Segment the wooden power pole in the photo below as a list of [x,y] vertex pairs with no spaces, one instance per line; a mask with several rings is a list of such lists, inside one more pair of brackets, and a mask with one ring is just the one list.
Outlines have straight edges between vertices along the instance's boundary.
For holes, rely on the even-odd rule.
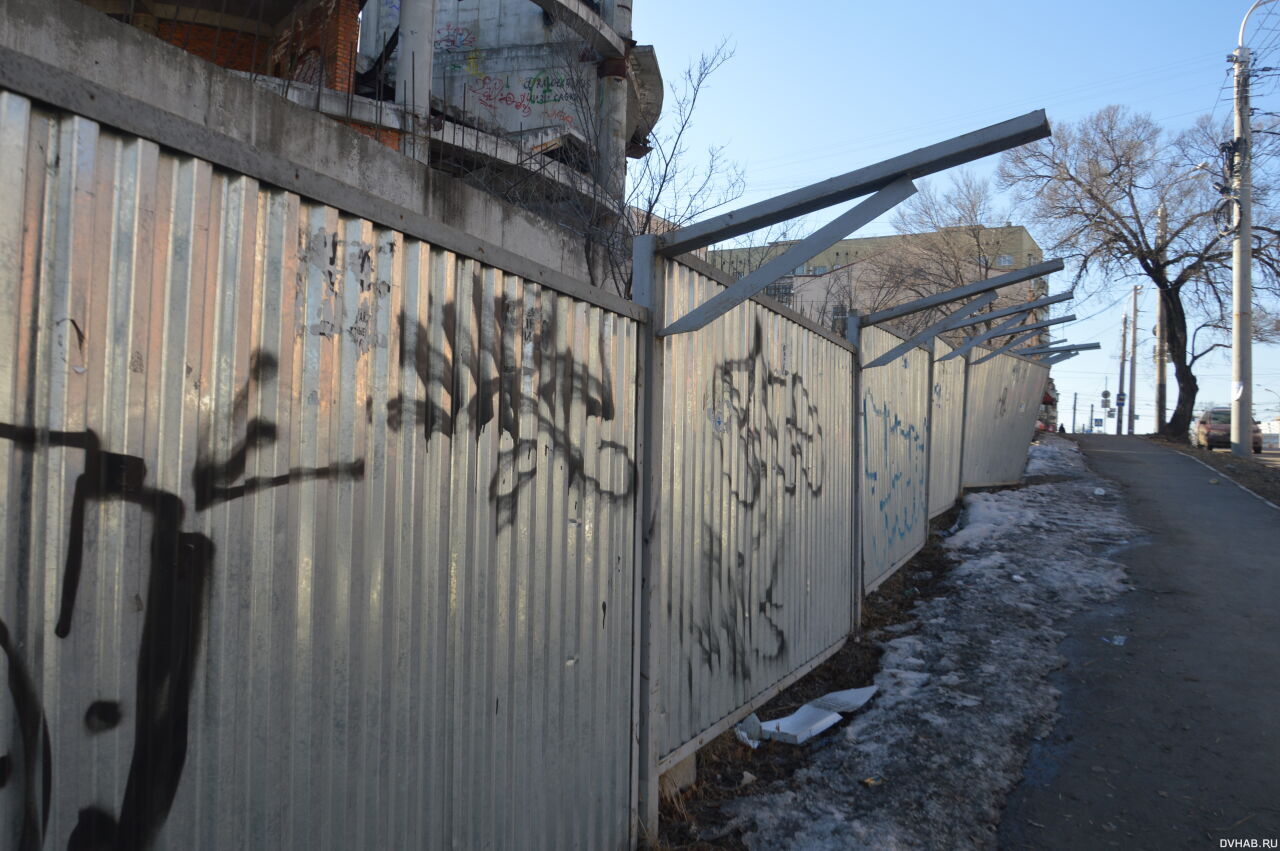
[[1124,391],[1126,355],[1128,340],[1128,316],[1126,313],[1123,320],[1120,350],[1120,366],[1118,388],[1116,394],[1116,418],[1117,422],[1115,432],[1117,436],[1124,434],[1125,414],[1125,396]]
[[1134,285],[1132,300],[1132,315],[1129,362],[1129,389],[1127,401],[1128,411],[1127,433],[1132,436],[1135,432],[1135,418],[1136,362],[1138,327],[1138,295],[1141,289],[1140,285]]

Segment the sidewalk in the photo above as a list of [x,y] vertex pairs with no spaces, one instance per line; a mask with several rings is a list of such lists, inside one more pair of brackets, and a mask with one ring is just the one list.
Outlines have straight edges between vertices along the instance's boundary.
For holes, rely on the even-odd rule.
[[1227,482],[1210,483],[1216,474],[1183,455],[1138,438],[1082,436],[1079,441],[1093,470],[1123,486],[1130,520],[1146,533],[1145,539],[1112,555],[1124,565],[1135,590],[1100,608],[1078,614],[1058,627],[1069,633],[1061,648],[1069,663],[1051,679],[1061,691],[1060,718],[1049,737],[1033,746],[1021,783],[1009,798],[999,834],[999,845],[1010,848],[1219,848],[1223,839],[1280,840],[1280,629],[1280,513]]

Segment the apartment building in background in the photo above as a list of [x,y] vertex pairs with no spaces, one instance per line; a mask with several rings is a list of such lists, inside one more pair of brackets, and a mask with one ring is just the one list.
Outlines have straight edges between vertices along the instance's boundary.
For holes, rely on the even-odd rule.
[[[1044,253],[1025,227],[1008,223],[1001,227],[963,226],[933,232],[852,238],[840,241],[768,287],[765,294],[830,327],[841,327],[849,311],[867,313],[1043,262]],[[743,275],[788,249],[796,240],[784,240],[761,246],[713,250],[708,253],[708,261],[735,276]],[[1037,278],[1001,289],[991,311],[1043,297],[1049,291],[1046,279]],[[906,330],[921,328],[939,319],[943,312],[925,311],[906,318],[899,324]],[[1042,318],[1041,311],[1026,324]]]

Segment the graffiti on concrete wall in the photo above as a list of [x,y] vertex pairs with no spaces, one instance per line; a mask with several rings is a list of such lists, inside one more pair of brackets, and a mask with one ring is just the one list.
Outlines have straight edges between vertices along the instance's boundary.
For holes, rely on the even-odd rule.
[[524,77],[521,82],[521,88],[528,93],[530,102],[534,104],[551,104],[569,102],[573,101],[573,81],[564,73],[546,71]]
[[452,23],[446,23],[444,26],[437,28],[435,33],[434,48],[437,52],[446,53],[462,52],[475,47],[476,43],[476,36],[469,28],[458,26]]
[[468,84],[467,89],[482,106],[494,111],[500,107],[507,107],[526,117],[530,116],[533,110],[531,98],[528,92],[518,92],[513,90],[507,77],[484,75]]

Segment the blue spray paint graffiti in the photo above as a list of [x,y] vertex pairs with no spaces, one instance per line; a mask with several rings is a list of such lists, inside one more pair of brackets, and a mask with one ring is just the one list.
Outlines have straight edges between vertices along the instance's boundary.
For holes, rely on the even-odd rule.
[[873,381],[868,381],[862,399],[863,481],[863,551],[867,583],[873,583],[916,549],[923,541],[928,516],[927,495],[928,447],[928,400],[907,400],[902,392],[890,392],[887,387],[878,394]]

